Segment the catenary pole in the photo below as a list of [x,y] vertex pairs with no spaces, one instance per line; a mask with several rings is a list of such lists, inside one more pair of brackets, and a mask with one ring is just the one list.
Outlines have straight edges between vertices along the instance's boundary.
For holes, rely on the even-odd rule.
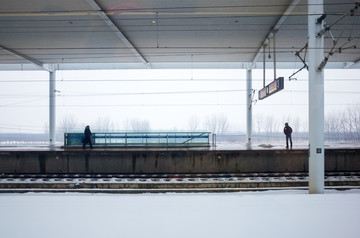
[[50,146],[55,146],[56,142],[56,123],[55,119],[56,115],[56,91],[55,80],[56,78],[55,73],[56,75],[55,70],[49,72],[49,134]]
[[247,69],[246,78],[246,116],[247,134],[247,146],[251,147],[252,131],[252,71],[251,69]]
[[323,0],[308,0],[308,43],[309,41],[308,49],[309,71],[309,194],[320,194],[324,193],[324,115],[324,74],[323,70],[319,70],[318,67],[324,58],[324,39],[323,35],[317,37],[317,33],[324,27],[324,22],[319,23],[317,20],[323,13]]

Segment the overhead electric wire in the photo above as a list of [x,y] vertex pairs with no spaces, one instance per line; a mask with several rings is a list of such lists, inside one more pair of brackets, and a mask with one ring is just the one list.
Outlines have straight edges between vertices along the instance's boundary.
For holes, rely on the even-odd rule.
[[86,93],[82,94],[80,91],[81,94],[73,95],[75,94],[70,95],[65,92],[64,96],[115,96],[134,95],[159,95],[178,94],[191,94],[210,93],[220,93],[239,92],[243,92],[247,90],[243,89],[231,89],[229,90],[216,90],[196,91],[178,91],[158,92],[133,92],[113,93]]
[[[109,83],[116,82],[161,82],[167,83],[178,82],[187,82],[191,83],[198,82],[246,82],[246,78],[237,78],[239,79],[233,78],[234,79],[228,78],[213,79],[211,78],[186,78],[178,79],[180,78],[150,79],[108,79],[104,78],[100,79],[68,79],[57,79],[55,83],[68,83],[77,82],[96,83],[100,82],[105,83],[105,82]],[[47,80],[41,80],[43,79],[35,80],[20,80],[16,79],[12,80],[10,79],[6,80],[0,79],[0,83],[43,83],[47,84],[50,82]],[[348,81],[359,81],[360,83],[360,78],[331,78],[329,79],[325,78],[325,82],[332,82],[341,81],[339,82]],[[295,82],[308,82],[308,78],[298,78]],[[264,78],[253,78],[252,81],[257,83],[257,81],[262,82]],[[35,92],[30,94],[39,95]]]
[[26,125],[22,125],[16,124],[18,125],[10,124],[0,124],[0,128],[11,129],[19,129],[19,128],[23,129],[25,128],[27,130],[34,130],[34,131],[38,129],[38,130],[40,129],[44,129],[44,127],[42,126]]
[[[79,92],[63,93],[57,96],[65,97],[63,96],[70,97],[96,97],[107,96],[105,97],[112,96],[110,97],[119,96],[128,96],[151,95],[165,95],[188,94],[211,93],[224,93],[243,92],[247,90],[210,90],[208,91],[199,91],[165,92],[141,92],[119,93],[108,93],[86,92]],[[44,98],[25,101],[4,104],[0,104],[0,108],[11,107],[19,107],[15,105],[33,103],[31,102],[47,100],[49,98],[45,97]],[[360,91],[325,91],[325,94],[331,93],[332,94],[359,94]],[[283,91],[283,93],[306,93],[309,91],[303,90],[290,90],[286,91]],[[28,105],[26,106],[19,106],[22,107],[37,107],[33,105]],[[129,104],[132,105],[139,105],[137,104]],[[188,105],[193,105],[192,103]],[[168,104],[163,104],[166,105]]]
[[16,102],[4,104],[0,104],[0,108],[3,107],[13,107],[14,105],[25,104],[31,103],[39,101],[48,100],[48,98],[44,98],[40,99],[36,99],[19,102]]
[[[57,107],[69,108],[74,107],[88,108],[89,107],[93,108],[98,107],[103,107],[101,108],[110,107],[204,107],[208,106],[212,107],[229,106],[246,106],[246,103],[208,103],[204,104],[198,103],[190,104],[145,104],[139,103],[137,104],[76,104],[68,105],[62,104],[64,105],[58,105]],[[273,107],[276,106],[308,106],[308,104],[306,103],[286,103],[278,104],[280,103],[263,104],[259,104],[258,102],[257,106]],[[14,108],[46,108],[49,106],[47,105],[36,105],[32,106],[14,106]],[[336,103],[338,104],[330,103],[326,103],[325,106],[346,106],[350,105],[346,103]],[[360,106],[359,102],[354,104],[350,104],[356,106]]]
[[[217,91],[213,91],[203,92],[166,92],[162,93],[157,92],[151,93],[152,92],[146,93],[95,93],[97,92],[87,93],[80,92],[62,93],[56,96],[59,97],[90,97],[88,98],[95,97],[105,97],[124,96],[159,95],[167,95],[186,94],[190,94],[213,93],[228,93],[243,92],[247,90],[231,90],[227,91],[221,90]],[[44,95],[43,98],[24,101],[4,104],[0,103],[0,107],[7,107],[15,105],[32,103],[38,101],[48,100],[48,96]],[[325,94],[360,94],[360,91],[325,91]],[[308,91],[302,90],[287,90],[282,92],[285,94],[292,94],[299,93],[303,94],[308,93]],[[24,97],[20,96],[4,95],[3,98],[19,98],[23,99],[28,98],[34,98],[32,97]]]

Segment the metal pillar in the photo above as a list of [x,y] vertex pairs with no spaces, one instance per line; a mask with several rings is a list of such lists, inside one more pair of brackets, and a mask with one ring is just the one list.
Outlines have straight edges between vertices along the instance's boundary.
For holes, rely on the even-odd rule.
[[324,163],[324,75],[323,70],[318,70],[318,67],[324,58],[324,36],[317,36],[317,34],[323,27],[323,23],[317,23],[317,19],[323,14],[323,0],[308,0],[308,31],[309,43],[308,47],[309,67],[309,193],[314,194],[319,194],[324,193],[324,172],[325,168]]
[[55,146],[56,142],[56,124],[55,120],[56,114],[56,99],[55,101],[56,94],[56,90],[55,81],[56,77],[55,75],[55,71],[50,71],[49,74],[49,130],[50,146]]
[[252,71],[251,69],[247,69],[246,80],[246,114],[247,136],[247,146],[249,147],[251,146],[252,130]]

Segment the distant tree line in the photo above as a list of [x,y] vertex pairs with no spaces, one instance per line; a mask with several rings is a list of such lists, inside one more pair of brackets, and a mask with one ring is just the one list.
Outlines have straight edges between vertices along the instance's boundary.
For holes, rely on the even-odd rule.
[[[62,117],[59,123],[59,127],[57,131],[61,133],[70,132],[75,132],[82,131],[85,127],[87,123],[79,123],[73,115],[69,114]],[[101,132],[109,132],[117,130],[119,126],[114,124],[109,117],[98,117],[95,122],[91,124],[91,130]],[[126,121],[124,126],[122,126],[122,130],[143,131],[147,131],[151,130],[150,122],[147,120],[143,120],[135,118]]]
[[360,106],[350,106],[342,112],[334,113],[336,112],[330,113],[326,116],[324,127],[327,140],[332,141],[360,141]]
[[[135,118],[127,119],[124,124],[120,126],[114,124],[109,117],[105,118],[99,116],[93,124],[91,124],[91,129],[94,131],[99,131],[108,132],[116,130],[121,127],[121,130],[132,131],[148,131],[152,130],[151,124],[148,120],[144,119],[139,119]],[[220,133],[228,131],[229,127],[229,122],[227,116],[220,114],[215,114],[207,117],[202,121],[198,118],[194,116],[189,118],[187,127],[185,130],[195,131],[200,130],[204,130],[209,131],[213,133]],[[61,133],[79,131],[83,130],[84,124],[78,123],[73,115],[64,115],[59,122],[59,127],[57,131]]]
[[[280,141],[284,141],[283,128],[285,122],[288,122],[293,129],[293,139],[300,141],[308,141],[308,124],[307,120],[301,121],[299,117],[285,117],[280,120],[272,116],[261,115],[253,115],[253,142]],[[325,115],[324,131],[326,141],[335,142],[341,142],[360,141],[360,106],[350,106],[342,111],[329,113]],[[244,142],[246,139],[246,132],[236,129],[234,125],[231,125],[226,115],[222,114],[214,114],[200,119],[195,116],[191,116],[188,120],[187,127],[183,130],[190,131],[208,131],[214,134],[221,134],[227,138],[231,138],[231,142]],[[127,119],[122,125],[118,125],[111,121],[111,119],[106,117],[98,117],[91,125],[92,131],[103,132],[117,131],[119,127],[123,131],[148,131],[152,130],[151,124],[148,120],[135,118]],[[86,124],[78,122],[74,115],[69,114],[62,117],[58,122],[57,135],[59,141],[63,139],[64,132],[82,132]],[[33,141],[48,141],[48,126],[45,124],[45,133],[31,136],[23,135],[23,133],[12,134],[10,133],[0,135],[0,141],[27,141],[33,137]]]
[[230,126],[229,121],[227,116],[223,114],[214,114],[212,115],[207,117],[202,121],[197,117],[193,116],[189,118],[188,123],[188,127],[190,131],[195,131],[204,130],[208,131],[212,133],[223,133],[229,131]]
[[[334,112],[326,114],[325,117],[324,127],[325,139],[327,141],[337,142],[360,141],[360,106],[350,106],[340,112]],[[272,116],[261,116],[254,115],[254,134],[259,137],[259,140],[273,140],[277,138],[281,140],[283,136],[282,132],[285,122],[288,122],[293,129],[294,139],[303,140],[308,140],[308,121],[301,121],[299,117],[292,118],[290,117],[281,119],[281,121],[277,120]]]
[[[343,110],[345,111],[329,113],[325,115],[324,132],[325,130],[325,139],[328,141],[340,142],[341,141],[360,141],[360,106],[350,106]],[[285,122],[288,122],[293,129],[294,133],[294,139],[303,140],[307,140],[308,134],[308,120],[300,120],[300,116],[292,117],[285,117],[280,120],[272,116],[261,115],[253,115],[253,135],[259,137],[259,140],[273,140],[277,138],[283,141],[283,135],[282,133]],[[228,117],[224,114],[213,114],[201,119],[195,116],[191,116],[188,120],[187,126],[184,130],[195,131],[205,130],[213,133],[224,133],[235,132],[239,133],[240,131],[235,129],[230,123]],[[97,131],[113,131],[120,127],[121,130],[142,131],[148,131],[152,130],[151,124],[148,120],[135,118],[127,119],[125,123],[120,126],[113,123],[110,118],[99,117],[91,126],[92,130]],[[79,124],[73,115],[65,115],[59,123],[58,131],[61,133],[75,131],[82,131],[85,124]]]

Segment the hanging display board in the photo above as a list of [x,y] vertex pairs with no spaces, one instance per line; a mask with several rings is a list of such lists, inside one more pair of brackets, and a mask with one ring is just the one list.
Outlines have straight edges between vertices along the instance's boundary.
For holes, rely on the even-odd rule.
[[282,90],[284,87],[284,77],[280,77],[278,78],[269,84],[265,87],[260,90],[259,89],[258,95],[258,99],[261,100],[277,92]]

